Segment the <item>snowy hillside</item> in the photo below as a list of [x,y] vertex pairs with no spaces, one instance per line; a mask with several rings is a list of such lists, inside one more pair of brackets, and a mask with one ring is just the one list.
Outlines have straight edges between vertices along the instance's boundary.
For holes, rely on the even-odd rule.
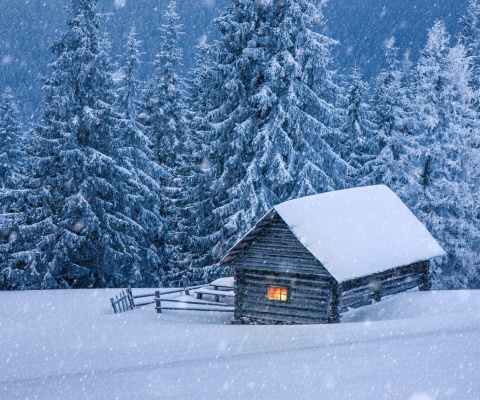
[[244,326],[230,325],[231,314],[166,311],[157,315],[152,305],[141,309],[114,315],[108,299],[119,291],[108,290],[0,292],[0,360],[0,399],[198,399],[263,399],[267,398],[314,399],[402,399],[411,400],[480,399],[480,291],[409,292],[389,298],[375,305],[347,313],[340,324],[299,326]]

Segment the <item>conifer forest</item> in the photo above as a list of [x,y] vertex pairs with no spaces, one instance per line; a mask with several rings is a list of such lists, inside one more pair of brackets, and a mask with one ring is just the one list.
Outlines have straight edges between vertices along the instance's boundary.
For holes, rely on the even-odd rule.
[[[233,0],[213,22],[216,38],[199,43],[188,72],[179,42],[185,32],[174,0],[163,10],[158,52],[150,58],[142,40],[142,25],[133,25],[124,39],[123,54],[114,54],[105,24],[109,15],[99,12],[97,0],[68,0],[68,18],[50,46],[50,72],[41,78],[43,94],[42,112],[36,121],[28,122],[21,116],[15,85],[3,87],[0,102],[0,290],[176,286],[185,274],[190,283],[200,283],[231,274],[216,263],[274,205],[297,197],[358,186],[386,184],[399,196],[445,249],[448,255],[431,263],[432,287],[438,289],[480,289],[480,3],[470,0],[458,24],[458,32],[452,34],[441,19],[428,28],[427,40],[418,54],[400,51],[392,37],[386,47],[384,67],[371,79],[365,80],[360,66],[340,74],[335,54],[336,40],[326,33],[324,11],[326,0]],[[140,78],[139,70],[148,58],[151,67],[148,79]]]

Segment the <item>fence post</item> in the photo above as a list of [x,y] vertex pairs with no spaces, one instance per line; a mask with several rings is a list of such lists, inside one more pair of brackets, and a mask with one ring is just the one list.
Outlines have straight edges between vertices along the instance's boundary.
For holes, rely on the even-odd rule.
[[129,294],[129,299],[130,305],[132,310],[136,307],[134,301],[134,299],[131,286],[128,286],[127,290],[128,296]]
[[183,275],[180,281],[180,284],[184,287],[185,295],[189,295],[188,284],[189,284],[188,279],[186,275]]
[[113,308],[114,310],[115,315],[117,312],[115,303],[113,298],[110,298],[112,305]]
[[157,313],[161,313],[161,306],[160,291],[155,291],[155,301]]

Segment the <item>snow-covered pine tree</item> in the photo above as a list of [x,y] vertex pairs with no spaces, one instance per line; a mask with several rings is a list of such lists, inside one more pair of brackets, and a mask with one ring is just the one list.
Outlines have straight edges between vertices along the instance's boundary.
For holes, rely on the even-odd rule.
[[255,219],[273,205],[288,199],[344,187],[348,165],[338,156],[342,149],[341,136],[342,111],[339,107],[340,91],[335,82],[335,76],[330,48],[337,42],[315,31],[324,24],[322,11],[325,1],[317,3],[301,0],[256,4],[257,26],[255,34],[248,46],[247,60],[253,69],[252,78],[248,85],[248,104],[251,114],[249,120],[253,127],[253,140],[254,158],[248,167],[251,189],[258,204]]
[[220,107],[223,101],[221,97],[216,95],[222,87],[221,75],[213,67],[212,63],[215,58],[212,52],[216,51],[216,46],[211,46],[202,42],[197,48],[195,66],[190,74],[188,89],[189,94],[188,105],[193,159],[192,178],[188,184],[192,205],[192,211],[187,225],[190,233],[189,250],[191,257],[190,269],[193,281],[204,282],[210,282],[218,276],[231,275],[231,271],[218,270],[214,264],[219,258],[223,249],[221,232],[222,222],[219,217],[218,213],[214,213],[216,200],[213,195],[213,185],[217,178],[219,164],[214,164],[217,154],[212,143],[214,136],[211,130],[209,112]]
[[129,34],[123,57],[123,64],[117,99],[118,117],[116,131],[116,158],[118,163],[125,168],[129,176],[126,189],[127,203],[124,213],[127,218],[135,222],[134,229],[130,229],[130,234],[134,235],[139,247],[132,253],[132,261],[124,270],[130,284],[136,286],[155,286],[164,275],[159,256],[159,248],[163,234],[163,222],[160,214],[159,180],[165,173],[154,160],[151,144],[145,132],[145,128],[138,120],[138,94],[140,90],[140,83],[137,78],[137,72],[140,62],[141,53],[140,48],[141,43],[137,38],[136,29],[132,27]]
[[478,127],[477,115],[472,106],[472,101],[475,96],[471,86],[471,60],[462,44],[449,48],[449,38],[443,22],[438,21],[429,32],[427,44],[421,54],[418,64],[418,90],[416,99],[418,108],[418,124],[421,128],[421,134],[417,139],[418,154],[416,158],[411,160],[417,167],[416,185],[411,185],[407,194],[409,204],[445,249],[448,255],[446,262],[436,264],[434,271],[434,286],[442,288],[480,288],[479,272],[480,268],[480,226],[474,188],[478,187],[478,168],[479,152],[475,145]]
[[123,65],[121,68],[119,75],[121,78],[119,84],[117,100],[119,108],[123,116],[129,119],[136,120],[138,119],[139,101],[139,97],[142,87],[142,83],[138,80],[137,75],[138,69],[141,63],[141,41],[137,37],[138,34],[134,25],[132,26],[128,35],[123,56]]
[[395,45],[395,41],[392,37],[386,53],[387,67],[381,71],[376,79],[372,99],[372,109],[374,113],[373,121],[377,127],[377,133],[368,146],[376,158],[367,162],[362,169],[360,183],[365,184],[386,184],[399,195],[407,183],[411,168],[408,163],[408,156],[415,148],[414,137],[417,131],[414,125],[414,108],[411,102],[412,94],[415,90],[414,80],[411,79],[414,74],[407,52],[402,63],[398,59],[398,49]]
[[[471,70],[469,83],[474,92],[478,92],[480,89],[480,25],[479,27],[480,6],[477,0],[470,0],[466,14],[460,19],[462,30],[458,37],[458,43],[464,46],[466,54],[466,56],[470,58],[470,66]],[[477,95],[474,99],[475,109],[480,112],[480,102]]]
[[161,29],[162,36],[160,53],[156,57],[154,64],[156,69],[154,76],[149,84],[141,113],[141,117],[148,129],[153,145],[153,150],[159,164],[168,168],[174,168],[177,164],[178,148],[183,145],[186,126],[184,98],[184,84],[183,79],[178,73],[178,69],[181,65],[182,52],[178,45],[178,38],[182,34],[179,22],[180,17],[176,11],[176,1],[171,1],[164,14],[165,21]]
[[360,70],[355,67],[352,72],[349,78],[349,83],[345,101],[345,121],[342,128],[345,144],[345,153],[343,157],[349,164],[352,168],[352,173],[348,181],[348,186],[357,186],[363,177],[362,176],[363,170],[366,164],[374,159],[375,155],[375,143],[377,132],[377,127],[373,121],[374,115],[366,98],[369,90],[368,82],[363,81]]
[[280,2],[244,0],[237,0],[215,21],[222,37],[215,45],[213,65],[215,90],[210,90],[221,102],[211,102],[212,108],[207,112],[209,126],[206,130],[212,157],[211,161],[214,179],[211,183],[211,196],[214,202],[214,216],[221,222],[220,231],[215,236],[221,239],[214,251],[221,255],[268,209],[275,204],[292,198],[342,187],[348,166],[339,156],[341,112],[337,106],[339,91],[334,81],[330,48],[334,44],[333,40],[313,30],[323,23],[322,11],[323,1],[318,6],[308,0],[288,0]]
[[2,95],[0,102],[0,190],[8,188],[13,189],[19,186],[19,180],[23,180],[21,169],[25,157],[21,148],[22,136],[22,125],[19,119],[19,111],[10,88],[6,88]]
[[18,109],[10,89],[4,92],[0,106],[0,238],[0,290],[19,289],[40,289],[46,273],[45,265],[41,261],[41,249],[52,235],[54,228],[49,218],[51,211],[48,200],[49,194],[38,182],[28,176],[29,170],[28,143],[26,139],[27,134],[19,121]]
[[56,59],[51,65],[53,72],[44,82],[46,97],[43,121],[37,128],[35,171],[42,184],[51,188],[52,201],[55,206],[53,220],[58,230],[53,249],[47,254],[50,274],[58,286],[65,287],[112,286],[125,285],[131,281],[131,264],[145,256],[145,247],[149,247],[142,227],[130,218],[131,180],[136,177],[118,161],[118,142],[115,129],[118,125],[118,119],[113,107],[115,99],[106,42],[99,33],[99,27],[104,17],[96,12],[97,0],[71,0],[68,9],[72,14],[72,19],[67,22],[68,30],[52,45],[51,49]]
[[204,106],[205,117],[198,120],[203,125],[194,128],[195,134],[201,134],[204,141],[204,150],[205,158],[203,162],[209,196],[212,200],[212,212],[204,225],[213,230],[206,233],[205,237],[215,238],[216,242],[212,248],[204,248],[205,253],[211,256],[215,264],[233,243],[238,235],[247,229],[253,218],[251,205],[247,202],[248,192],[241,186],[246,175],[246,160],[252,159],[252,151],[247,142],[252,138],[246,133],[250,127],[242,125],[246,112],[245,105],[246,93],[244,76],[250,73],[250,67],[242,63],[242,50],[246,48],[254,30],[254,3],[250,1],[235,1],[227,9],[225,13],[215,21],[222,38],[214,44],[208,53],[212,58],[211,63],[210,82],[205,80],[206,85],[203,89],[201,102]]
[[164,23],[161,29],[162,36],[161,49],[155,60],[156,72],[147,90],[147,94],[142,112],[142,117],[153,146],[153,151],[156,162],[164,169],[165,174],[160,181],[160,196],[162,203],[161,211],[164,216],[164,233],[161,254],[165,270],[171,281],[181,277],[181,271],[188,267],[190,259],[187,248],[187,222],[190,211],[190,201],[189,194],[186,190],[186,183],[191,173],[191,149],[188,130],[185,85],[184,79],[179,75],[178,70],[181,65],[182,52],[178,45],[178,41],[182,27],[179,22],[180,18],[176,10],[176,1],[171,1],[164,14]]
[[7,203],[7,191],[24,185],[24,177],[22,173],[22,169],[24,158],[24,152],[20,150],[22,139],[22,128],[19,119],[18,107],[15,101],[10,88],[6,88],[0,100],[0,197],[0,213],[6,212],[6,210],[11,209],[13,205]]

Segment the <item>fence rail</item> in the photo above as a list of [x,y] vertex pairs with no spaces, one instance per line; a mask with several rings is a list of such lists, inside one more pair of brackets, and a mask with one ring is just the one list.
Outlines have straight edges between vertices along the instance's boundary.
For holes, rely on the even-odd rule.
[[[199,302],[184,300],[161,298],[160,291],[155,291],[155,308],[157,313],[161,313],[163,309],[164,310],[191,311],[208,311],[229,312],[233,312],[233,307],[228,304],[216,302],[204,301]],[[175,303],[188,304],[188,307],[168,307],[162,306],[162,302],[171,302]],[[199,307],[193,307],[190,305],[195,305]],[[215,308],[208,307],[213,305]]]

